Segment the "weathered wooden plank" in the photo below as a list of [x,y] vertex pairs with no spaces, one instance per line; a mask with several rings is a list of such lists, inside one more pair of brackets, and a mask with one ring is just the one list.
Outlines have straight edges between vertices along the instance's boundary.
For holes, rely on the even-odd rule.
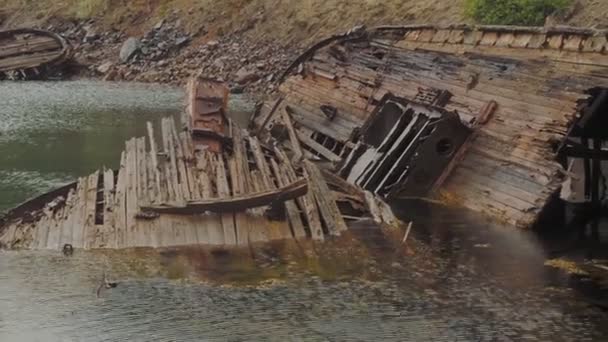
[[[239,208],[238,202],[232,202],[232,203],[236,209],[232,208],[226,211],[228,212],[221,215],[224,235],[224,243],[230,245],[236,245],[237,243],[236,231],[234,217],[234,212],[246,210],[248,208]],[[212,202],[217,203],[231,197],[231,192],[228,182],[227,172],[222,154],[218,159],[216,178],[218,197],[218,202]],[[215,212],[217,211],[209,208],[206,210]],[[233,196],[232,200],[234,200]]]
[[[231,134],[233,141],[234,155],[229,164],[232,187],[232,196],[240,196],[248,193],[250,185],[249,183],[250,173],[246,147],[243,137],[243,133],[239,127],[231,121]],[[236,238],[238,246],[244,246],[249,243],[250,215],[246,212],[237,212],[234,214],[235,222]]]
[[[203,199],[217,198],[217,194],[213,187],[213,183],[218,181],[217,180],[218,169],[220,168],[218,161],[218,155],[207,152],[207,154],[209,165],[208,167],[210,172],[207,178],[207,174],[203,174],[202,180],[202,195]],[[212,223],[207,226],[208,238],[208,243],[212,245],[223,245],[225,241],[224,236],[223,215],[215,214],[207,213]],[[229,220],[229,216],[226,216],[225,220]]]
[[185,159],[181,140],[177,132],[175,125],[175,121],[172,119],[169,120],[170,125],[173,144],[175,151],[175,155],[177,164],[178,176],[179,183],[184,202],[193,198],[189,187],[188,180],[187,167]]
[[175,153],[175,148],[173,139],[170,119],[162,119],[162,131],[164,151],[168,157],[166,165],[166,172],[169,191],[169,202],[184,203],[184,196],[179,181],[178,176],[177,161]]
[[[320,215],[314,196],[313,192],[309,189],[308,193],[305,196],[297,198],[297,202],[300,208],[303,212],[306,219],[310,236],[315,240],[324,241],[324,235]],[[290,181],[294,181],[298,178],[295,169],[283,151],[277,147],[275,147],[275,153],[281,162],[285,167]]]
[[61,225],[60,230],[61,230],[60,235],[58,248],[62,248],[66,244],[72,244],[72,237],[74,225],[75,211],[74,209],[77,193],[75,189],[71,189],[68,193],[64,210],[64,219]]
[[307,135],[300,130],[297,130],[296,133],[299,140],[305,145],[309,147],[318,153],[323,157],[331,162],[335,163],[339,163],[342,159],[337,155],[330,150],[315,141]]
[[373,219],[375,223],[383,223],[382,214],[378,205],[375,195],[368,191],[365,191],[365,196],[366,204],[367,208]]
[[282,113],[282,118],[285,125],[288,131],[289,137],[291,144],[291,148],[294,154],[294,160],[300,160],[303,156],[303,152],[300,145],[294,126],[286,106]]
[[65,203],[59,207],[53,208],[52,220],[49,231],[45,248],[48,249],[52,249],[56,250],[59,249],[59,243],[61,232],[61,227],[63,223],[63,219],[64,219],[63,215],[65,211]]
[[49,235],[49,231],[51,230],[53,225],[52,218],[52,211],[48,208],[44,208],[42,216],[38,222],[36,222],[34,236],[33,246],[37,249],[46,249]]
[[[250,209],[249,233],[248,240],[250,243],[255,242],[265,242],[279,238],[280,234],[276,226],[271,224],[270,220],[266,216],[266,208]],[[250,191],[257,192],[262,192],[265,186],[263,178],[259,170],[255,170],[251,172],[250,185]]]
[[155,184],[154,185],[155,192],[150,192],[149,198],[155,203],[159,203],[163,200],[161,188],[161,181],[159,164],[158,159],[158,149],[155,137],[154,132],[153,126],[151,122],[147,122],[148,139],[150,147],[150,155],[152,163],[152,169],[154,173]]
[[43,52],[39,53],[29,56],[19,56],[11,57],[0,60],[0,72],[9,71],[9,70],[30,68],[39,66],[39,65],[50,61],[61,55],[61,51],[53,51],[49,52]]
[[[239,172],[237,159],[239,158],[237,153],[235,150],[235,156],[229,160],[229,165],[230,177],[232,185],[232,197],[242,196],[245,192],[243,190],[246,175],[241,172]],[[235,225],[235,236],[237,245],[245,245],[248,243],[249,227],[249,220],[246,211],[239,211],[234,213]]]
[[121,152],[121,160],[116,185],[115,199],[113,208],[114,218],[115,245],[113,246],[116,248],[124,248],[126,244],[127,219],[126,214],[127,178],[127,166],[126,151]]
[[348,229],[337,206],[330,190],[322,176],[320,171],[317,166],[308,160],[304,160],[303,164],[306,171],[310,187],[313,193],[319,209],[325,223],[326,223],[328,230],[331,235],[339,235]]
[[[227,184],[227,178],[224,170],[224,174],[219,174],[217,181],[219,198],[196,201],[191,201],[184,205],[179,205],[143,206],[142,209],[146,211],[153,211],[161,213],[167,213],[187,215],[201,213],[207,211],[218,213],[234,212],[246,210],[252,208],[257,208],[267,206],[277,202],[282,202],[300,197],[306,194],[308,190],[308,184],[304,178],[283,187],[270,190],[264,190],[250,194],[237,196],[231,196]],[[221,161],[217,164],[224,165]],[[259,187],[263,189],[263,183]]]
[[136,216],[139,211],[137,197],[137,149],[136,138],[127,141],[126,148],[126,222],[125,243],[125,247],[137,246],[139,237],[136,230]]
[[[292,232],[294,238],[298,239],[305,238],[306,234],[302,221],[299,210],[295,201],[293,200],[287,200],[284,204],[288,217]],[[289,178],[285,166],[281,167],[273,160],[271,158],[271,165],[278,183],[281,188],[289,184]]]
[[268,189],[272,189],[277,188],[272,178],[272,175],[268,163],[257,138],[253,137],[249,137],[249,141],[251,149],[253,153],[256,164],[262,178],[262,184],[264,190]]
[[184,159],[184,163],[191,199],[196,200],[201,199],[200,187],[198,185],[196,178],[194,174],[194,165],[195,161],[194,152],[194,148],[190,134],[185,131],[179,134],[181,145],[183,152]]
[[87,200],[86,202],[87,192],[87,178],[83,177],[79,179],[77,189],[76,210],[73,229],[72,239],[72,243],[71,243],[74,248],[83,248],[84,236],[84,230],[86,218],[86,208]]
[[101,234],[97,236],[94,244],[94,248],[109,248],[116,245],[116,233],[114,224],[115,220],[114,212],[115,194],[116,189],[115,184],[114,173],[112,169],[105,169],[103,175],[103,198],[104,202],[103,211],[103,226],[101,230]]

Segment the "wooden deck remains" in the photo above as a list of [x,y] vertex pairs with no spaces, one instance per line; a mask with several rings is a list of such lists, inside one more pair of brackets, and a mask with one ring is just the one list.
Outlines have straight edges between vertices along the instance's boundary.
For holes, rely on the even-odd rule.
[[[281,147],[264,144],[224,116],[225,107],[214,108],[212,120],[221,119],[226,125],[219,124],[208,131],[218,131],[225,136],[206,134],[203,139],[188,129],[178,130],[174,118],[161,119],[160,129],[155,129],[153,123],[147,122],[147,137],[138,137],[128,140],[122,153],[119,170],[101,169],[75,183],[31,201],[11,211],[0,223],[0,247],[42,249],[60,249],[67,244],[84,249],[147,247],[168,247],[194,245],[239,246],[284,239],[306,239],[323,240],[327,237],[339,235],[347,229],[345,217],[374,218],[380,223],[384,222],[382,217],[370,216],[362,189],[325,177],[316,165],[306,160],[293,161]],[[218,89],[204,79],[190,88],[205,99],[207,89]],[[197,111],[208,107],[190,104],[189,117],[199,117]],[[196,102],[198,95],[190,97]]]
[[41,78],[65,61],[69,57],[70,47],[66,40],[59,35],[48,31],[29,29],[15,29],[17,30],[0,31],[0,79],[36,79]]
[[[449,150],[450,162],[430,180],[421,179],[417,182],[429,182],[427,197],[438,198],[449,204],[466,207],[520,227],[528,227],[533,223],[551,195],[559,189],[564,175],[563,169],[555,160],[556,147],[566,136],[569,128],[586,102],[590,100],[589,89],[608,86],[608,31],[565,27],[541,28],[489,26],[452,26],[412,25],[355,30],[320,42],[297,59],[284,74],[278,101],[267,102],[253,119],[252,125],[263,141],[283,136],[286,148],[320,161],[335,172],[346,169],[344,177],[360,175],[359,183],[369,191],[388,192],[395,183],[377,181],[371,169],[354,170],[348,166],[367,157],[392,165],[391,155],[385,150],[370,152],[374,142],[363,135],[389,96],[403,103],[426,106],[425,112],[433,112],[435,108],[454,114],[473,132],[458,149],[450,150],[446,141],[437,141],[437,151],[427,150],[425,159]],[[405,185],[415,177],[406,170],[401,173]],[[387,137],[384,145],[406,148]],[[390,132],[389,127],[377,126],[371,132]],[[394,133],[395,139],[409,139],[399,131]],[[290,134],[269,134],[284,129]],[[374,183],[380,187],[365,187],[366,182]],[[297,138],[302,146],[292,144]]]

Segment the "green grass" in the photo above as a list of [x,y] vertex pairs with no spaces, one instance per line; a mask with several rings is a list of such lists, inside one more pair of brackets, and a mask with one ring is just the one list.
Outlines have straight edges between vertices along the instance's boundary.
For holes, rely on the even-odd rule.
[[547,16],[565,11],[570,5],[573,0],[465,0],[465,8],[466,14],[480,24],[497,25],[515,25],[538,26],[543,26]]
[[80,18],[88,18],[103,13],[111,4],[111,0],[76,0],[72,8],[74,12],[75,17]]

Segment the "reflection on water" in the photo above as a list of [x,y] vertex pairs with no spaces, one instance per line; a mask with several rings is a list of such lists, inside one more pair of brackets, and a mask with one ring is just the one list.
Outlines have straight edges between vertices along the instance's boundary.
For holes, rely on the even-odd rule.
[[[56,252],[3,252],[0,256],[0,341],[122,341],[249,341],[253,340],[296,341],[605,341],[608,320],[603,312],[588,305],[565,285],[566,279],[551,277],[550,271],[542,267],[543,259],[528,236],[497,227],[489,228],[472,223],[471,218],[442,210],[431,210],[433,221],[418,223],[417,238],[409,240],[407,248],[401,245],[402,231],[383,232],[367,224],[355,225],[352,236],[320,245],[309,243],[278,243],[235,251],[199,249],[78,252],[70,259]],[[105,270],[121,283],[117,288],[105,291],[97,298],[95,291]],[[430,222],[440,222],[445,229],[438,229]]]
[[35,195],[42,193],[73,180],[78,176],[86,175],[101,166],[116,167],[126,139],[136,135],[145,135],[145,121],[156,120],[163,116],[174,115],[180,112],[183,104],[183,95],[181,89],[154,85],[128,84],[80,81],[74,82],[0,82],[0,173],[0,212],[9,208]]
[[[198,248],[159,251],[149,250],[76,252],[70,259],[57,252],[0,251],[0,341],[373,341],[607,341],[608,321],[605,313],[589,305],[567,285],[569,280],[544,267],[545,254],[533,235],[491,223],[461,211],[401,204],[396,206],[401,217],[413,216],[414,234],[404,247],[402,230],[384,232],[365,223],[355,225],[350,236],[322,244],[282,242],[235,251]],[[0,109],[0,208],[13,206],[21,200],[104,165],[115,166],[125,138],[143,133],[144,121],[179,112],[183,95],[177,89],[154,86],[73,82],[69,83],[0,83],[0,98],[6,105]],[[104,271],[119,282],[119,287],[95,295]]]

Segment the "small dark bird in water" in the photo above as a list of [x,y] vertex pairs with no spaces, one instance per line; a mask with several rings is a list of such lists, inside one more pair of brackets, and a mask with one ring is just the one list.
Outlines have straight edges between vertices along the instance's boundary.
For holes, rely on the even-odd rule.
[[73,246],[70,244],[65,244],[63,247],[63,254],[66,256],[72,256],[74,252]]
[[96,292],[97,293],[97,297],[99,298],[101,294],[101,291],[104,290],[108,289],[115,288],[119,285],[118,284],[117,282],[108,281],[105,271],[104,270],[103,277],[103,278]]

